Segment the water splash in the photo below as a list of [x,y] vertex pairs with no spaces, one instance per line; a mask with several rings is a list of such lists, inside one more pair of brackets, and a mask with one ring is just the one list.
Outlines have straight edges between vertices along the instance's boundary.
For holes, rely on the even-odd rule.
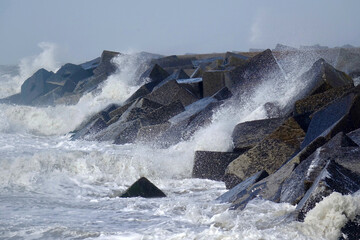
[[45,68],[49,71],[56,71],[60,67],[60,63],[56,60],[58,47],[55,43],[45,42],[39,42],[38,47],[42,50],[38,55],[26,57],[22,59],[19,64],[19,71],[18,75],[14,76],[5,76],[1,79],[2,85],[0,92],[0,99],[20,92],[21,86],[24,81],[31,76],[38,70],[41,68]]
[[138,68],[142,67],[145,60],[140,54],[124,54],[117,57],[112,61],[117,67],[117,71],[106,79],[100,87],[101,91],[97,91],[88,93],[83,96],[76,105],[63,105],[51,106],[43,108],[28,106],[12,105],[0,104],[1,113],[0,126],[0,131],[5,132],[30,132],[36,135],[58,135],[65,134],[73,130],[87,118],[101,110],[111,103],[121,103],[127,99],[142,83],[135,81],[139,76],[140,72]]

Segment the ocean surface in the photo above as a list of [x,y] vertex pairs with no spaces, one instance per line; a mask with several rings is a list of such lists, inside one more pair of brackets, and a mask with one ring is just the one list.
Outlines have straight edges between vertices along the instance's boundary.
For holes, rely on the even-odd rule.
[[[243,211],[228,210],[230,204],[221,204],[214,199],[226,192],[224,183],[214,181],[191,178],[194,152],[200,150],[226,151],[232,149],[231,132],[237,123],[267,117],[262,104],[273,100],[282,105],[291,102],[303,86],[295,82],[294,77],[288,77],[286,82],[276,84],[269,82],[260,87],[244,102],[240,104],[235,100],[224,106],[214,114],[211,124],[197,131],[193,138],[166,149],[155,149],[151,146],[137,144],[115,145],[108,142],[70,141],[69,133],[94,113],[111,103],[121,103],[142,84],[135,81],[138,76],[137,66],[142,59],[135,54],[120,57],[114,60],[121,69],[107,79],[96,94],[88,93],[75,106],[35,107],[0,104],[0,239],[207,239],[318,239],[337,239],[342,223],[342,213],[356,208],[360,198],[358,193],[351,196],[332,194],[310,212],[303,223],[293,221],[291,214],[296,207],[286,203],[279,204],[259,199],[252,200]],[[31,59],[25,59],[19,66],[12,69],[0,70],[0,98],[19,92],[22,82],[41,66],[54,71],[61,66],[50,56],[48,47],[38,56]],[[146,177],[166,193],[168,197],[159,199],[130,198],[124,199],[115,197],[142,176]]]

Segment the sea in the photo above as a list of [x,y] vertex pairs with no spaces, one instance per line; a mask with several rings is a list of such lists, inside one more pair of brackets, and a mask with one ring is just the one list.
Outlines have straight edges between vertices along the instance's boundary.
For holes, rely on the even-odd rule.
[[[223,182],[191,178],[195,150],[228,151],[234,147],[230,136],[235,125],[245,121],[266,118],[266,112],[263,106],[266,102],[276,102],[281,105],[291,102],[304,85],[295,81],[296,77],[288,75],[285,83],[268,82],[259,87],[244,102],[233,100],[215,112],[210,124],[198,130],[192,138],[165,149],[137,143],[133,144],[115,145],[110,142],[102,142],[78,140],[71,142],[69,133],[92,115],[111,103],[121,104],[142,84],[138,82],[138,67],[142,60],[139,54],[130,53],[117,57],[114,61],[119,69],[103,83],[97,91],[84,95],[76,105],[61,105],[45,107],[22,106],[9,104],[0,104],[0,239],[130,239],[134,240],[157,239],[204,239],[208,240],[233,239],[269,240],[290,239],[338,239],[341,228],[347,220],[343,213],[359,213],[360,194],[345,196],[335,193],[326,198],[309,213],[304,222],[294,221],[292,215],[296,207],[287,203],[275,203],[261,199],[253,199],[244,210],[229,210],[230,204],[221,203],[215,199],[227,191]],[[44,46],[43,51],[36,56],[24,58],[18,66],[0,66],[0,99],[18,92],[23,81],[41,67],[55,71],[61,66],[53,56],[51,46]],[[168,197],[153,199],[116,197],[141,177],[146,177],[165,193]]]

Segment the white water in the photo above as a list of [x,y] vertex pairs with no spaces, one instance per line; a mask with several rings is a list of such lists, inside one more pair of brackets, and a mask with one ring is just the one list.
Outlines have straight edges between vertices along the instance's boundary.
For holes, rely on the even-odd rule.
[[[330,196],[338,205],[319,206],[304,223],[292,222],[288,217],[296,208],[288,204],[278,204],[261,200],[254,200],[242,211],[229,211],[227,204],[220,204],[214,200],[226,191],[223,183],[208,180],[192,179],[191,174],[195,150],[227,150],[232,147],[231,132],[234,126],[240,122],[266,117],[263,104],[270,101],[284,105],[302,87],[289,78],[285,83],[269,82],[258,88],[245,104],[240,105],[235,100],[215,113],[211,125],[198,131],[190,141],[180,143],[167,149],[157,149],[139,144],[113,145],[106,142],[69,141],[69,136],[65,134],[72,130],[85,119],[110,103],[121,103],[136,90],[136,67],[141,60],[135,55],[127,55],[115,60],[121,70],[116,73],[105,82],[100,93],[95,96],[91,94],[85,95],[76,106],[61,106],[40,108],[0,104],[0,239],[170,239],[334,239],[339,233],[342,222],[335,226],[329,226],[329,217],[321,217],[324,208],[333,209],[348,209],[349,201],[357,201],[357,196]],[[147,177],[169,196],[162,199],[122,199],[112,197],[124,190],[141,176]],[[11,94],[21,81],[7,81],[2,90]],[[330,227],[332,232],[323,231]],[[30,65],[35,66],[36,58]]]

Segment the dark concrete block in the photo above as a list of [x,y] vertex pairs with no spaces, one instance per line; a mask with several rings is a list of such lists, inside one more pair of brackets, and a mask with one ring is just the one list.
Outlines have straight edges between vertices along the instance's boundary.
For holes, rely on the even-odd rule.
[[143,177],[138,180],[125,191],[120,197],[125,198],[134,197],[153,198],[166,197],[166,195],[158,188],[146,178],[144,177]]
[[239,156],[239,153],[227,152],[222,152],[200,151],[196,151],[195,154],[194,164],[192,176],[195,178],[202,178],[214,180],[221,181],[224,174],[225,174],[225,170],[229,163]]
[[277,129],[285,120],[284,118],[274,118],[270,119],[265,119],[246,122],[241,123],[235,126],[232,134],[232,138],[234,143],[234,151],[240,150],[245,148],[249,149],[253,147],[266,137],[268,135]]
[[235,200],[240,198],[246,194],[247,193],[246,189],[253,185],[257,182],[267,177],[268,175],[269,174],[265,171],[259,171],[252,176],[246,179],[232,188],[227,192],[216,199],[223,203],[226,202],[230,203],[235,201]]

